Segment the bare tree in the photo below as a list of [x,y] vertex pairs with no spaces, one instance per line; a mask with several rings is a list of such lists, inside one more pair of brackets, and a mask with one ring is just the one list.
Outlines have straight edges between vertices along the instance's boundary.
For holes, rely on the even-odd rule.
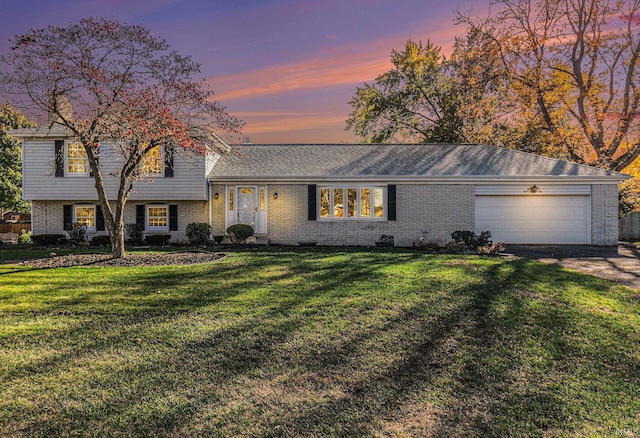
[[[13,37],[11,52],[0,56],[0,83],[19,108],[42,125],[47,120],[58,123],[68,130],[84,147],[107,228],[111,237],[113,257],[124,257],[124,207],[132,191],[134,182],[144,178],[143,157],[159,145],[173,149],[176,153],[199,154],[220,150],[222,143],[216,133],[232,134],[241,132],[242,122],[228,114],[220,104],[213,100],[213,93],[202,79],[196,79],[200,67],[188,56],[182,56],[171,49],[166,41],[153,35],[144,26],[122,24],[116,21],[98,18],[89,18],[65,27],[49,27],[30,31]],[[98,158],[107,140],[122,157],[122,166],[114,177],[120,181],[115,199],[110,199],[105,188],[105,178],[98,165]]]
[[492,14],[482,19],[460,14],[458,19],[491,40],[502,61],[502,66],[508,78],[511,97],[521,105],[517,117],[525,121],[531,130],[542,132],[550,148],[549,154],[565,156],[575,161],[620,171],[628,167],[640,154],[640,80],[638,60],[640,53],[640,0],[496,0]]

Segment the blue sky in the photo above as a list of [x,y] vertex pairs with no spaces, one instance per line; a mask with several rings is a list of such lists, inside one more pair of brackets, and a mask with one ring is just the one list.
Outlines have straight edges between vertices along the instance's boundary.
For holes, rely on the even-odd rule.
[[354,135],[344,130],[346,119],[350,111],[349,103],[358,85],[371,80],[390,67],[389,58],[392,49],[401,49],[407,39],[429,40],[449,51],[455,35],[463,33],[463,29],[453,25],[454,9],[474,8],[478,13],[487,8],[488,0],[462,0],[454,2],[429,0],[141,0],[25,0],[3,4],[0,19],[0,51],[7,51],[9,38],[30,28],[67,24],[88,16],[102,16],[133,24],[143,24],[156,34],[164,38],[180,53],[191,55],[202,67],[202,72],[227,110],[247,122],[244,133],[255,143],[309,143],[359,141]]

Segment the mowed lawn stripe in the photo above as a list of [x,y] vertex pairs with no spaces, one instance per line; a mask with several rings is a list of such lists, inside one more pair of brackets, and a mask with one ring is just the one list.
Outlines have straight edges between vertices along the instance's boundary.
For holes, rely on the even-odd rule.
[[537,436],[623,436],[640,433],[640,304],[634,291],[594,277],[527,260],[435,255],[406,250],[268,248],[229,252],[224,260],[204,265],[127,268],[86,267],[32,270],[12,265],[0,265],[0,425],[1,436]]

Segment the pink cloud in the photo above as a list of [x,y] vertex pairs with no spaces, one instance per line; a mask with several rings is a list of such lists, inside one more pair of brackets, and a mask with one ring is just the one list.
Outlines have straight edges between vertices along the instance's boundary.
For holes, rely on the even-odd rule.
[[[373,80],[379,75],[391,68],[390,55],[392,49],[400,49],[410,37],[402,35],[375,40],[366,44],[335,47],[318,52],[315,58],[297,60],[286,64],[274,65],[250,71],[218,77],[208,78],[216,93],[216,99],[222,101],[251,98],[272,95],[279,95],[294,91],[336,87],[351,84],[355,86]],[[443,53],[450,54],[453,39],[461,29],[444,26],[438,30],[437,38],[430,38],[437,44],[443,45]],[[426,41],[427,38],[414,38]]]

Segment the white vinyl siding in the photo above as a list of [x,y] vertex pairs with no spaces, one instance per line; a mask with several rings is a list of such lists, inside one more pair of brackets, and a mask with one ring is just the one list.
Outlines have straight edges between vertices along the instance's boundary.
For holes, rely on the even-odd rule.
[[591,201],[589,195],[566,195],[522,194],[524,195],[476,196],[475,207],[475,232],[490,231],[494,241],[502,241],[507,243],[520,244],[590,244]]
[[[23,150],[23,197],[27,200],[64,200],[75,201],[79,199],[90,200],[98,200],[93,178],[55,177],[55,147],[54,138],[45,140],[25,140]],[[165,201],[169,195],[172,199],[189,200],[207,200],[207,184],[205,169],[205,157],[195,155],[189,159],[185,154],[175,153],[173,161],[174,178],[150,178],[134,183],[134,190],[129,200]],[[100,160],[99,164],[105,183],[108,195],[113,200],[117,195],[118,179],[110,175],[117,174],[122,165],[122,157],[114,151],[109,144],[102,144],[100,151]]]

